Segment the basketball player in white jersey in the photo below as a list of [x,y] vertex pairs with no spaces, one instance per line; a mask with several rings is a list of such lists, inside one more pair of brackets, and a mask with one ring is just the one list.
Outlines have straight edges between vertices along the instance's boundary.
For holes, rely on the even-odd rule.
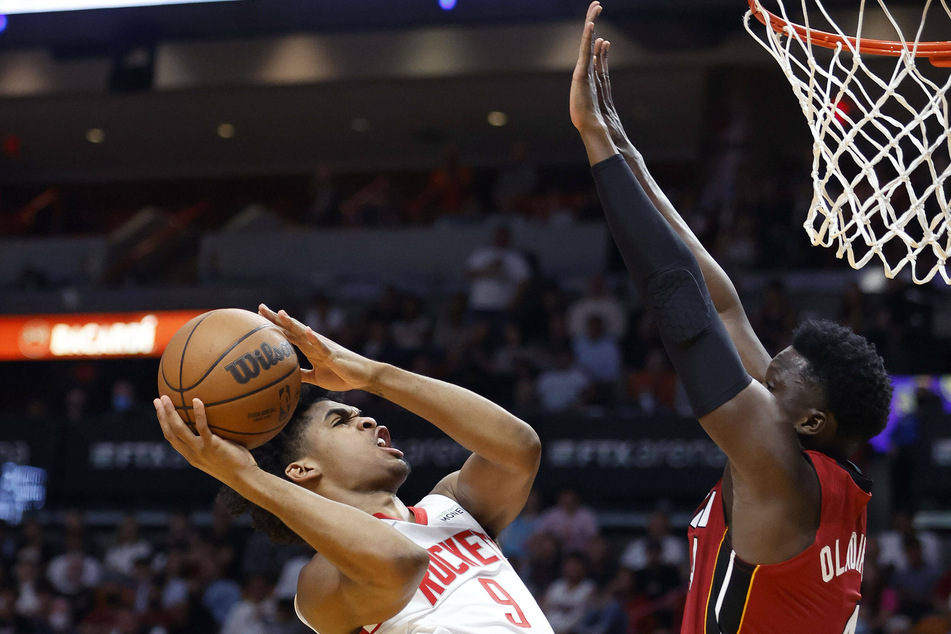
[[201,403],[195,399],[196,433],[185,425],[166,396],[154,401],[165,438],[193,465],[227,485],[251,512],[255,527],[266,530],[275,541],[304,541],[318,552],[299,574],[296,601],[299,617],[318,634],[446,634],[528,632],[552,634],[552,630],[535,600],[500,552],[494,538],[523,508],[537,471],[541,453],[538,436],[530,426],[493,403],[465,389],[364,358],[318,334],[283,312],[275,313],[262,304],[259,312],[277,325],[306,356],[314,368],[302,371],[302,381],[335,391],[358,389],[374,393],[426,419],[473,453],[459,471],[447,475],[416,507],[407,507],[395,494],[410,472],[401,452],[391,445],[389,431],[353,406],[303,395],[294,417],[276,438],[253,452],[210,433]]

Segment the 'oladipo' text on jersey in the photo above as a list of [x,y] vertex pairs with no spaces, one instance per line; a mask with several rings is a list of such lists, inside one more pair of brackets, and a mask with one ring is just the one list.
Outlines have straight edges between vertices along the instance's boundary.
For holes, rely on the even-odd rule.
[[383,521],[387,522],[412,541],[429,551],[430,561],[428,570],[411,601],[397,614],[383,623],[366,625],[361,634],[488,634],[528,633],[553,634],[552,629],[534,598],[502,553],[499,547],[472,516],[455,501],[442,495],[427,495],[416,507],[410,507],[416,523],[376,515]]
[[681,634],[782,634],[805,632],[812,634],[849,634],[855,632],[866,545],[866,507],[870,498],[871,482],[852,467],[842,465],[822,453],[806,451],[819,478],[821,490],[821,511],[820,524],[813,544],[791,559],[777,564],[753,565],[741,560],[733,550],[724,514],[721,481],[711,491],[693,518],[688,532],[691,555],[691,575]]

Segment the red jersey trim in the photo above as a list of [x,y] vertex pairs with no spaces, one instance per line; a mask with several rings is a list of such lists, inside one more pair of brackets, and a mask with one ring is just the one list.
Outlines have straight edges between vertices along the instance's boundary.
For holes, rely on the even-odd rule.
[[[428,514],[425,509],[415,507],[407,507],[409,511],[413,514],[414,523],[424,525],[428,525]],[[379,519],[384,519],[398,521],[405,521],[382,513],[374,513],[373,516]],[[372,632],[368,633],[372,634]]]

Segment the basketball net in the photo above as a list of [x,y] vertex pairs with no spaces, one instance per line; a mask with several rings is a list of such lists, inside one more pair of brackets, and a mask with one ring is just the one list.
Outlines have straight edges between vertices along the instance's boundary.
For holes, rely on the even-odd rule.
[[[951,251],[951,221],[946,184],[951,173],[951,138],[947,95],[951,79],[951,67],[951,42],[925,42],[920,39],[933,0],[926,0],[915,38],[907,39],[883,0],[876,1],[895,37],[890,40],[874,40],[861,37],[866,20],[866,1],[861,0],[854,34],[842,31],[819,0],[789,0],[790,10],[801,11],[801,22],[792,21],[782,0],[769,0],[776,12],[770,12],[757,0],[748,0],[750,8],[744,19],[746,30],[776,59],[788,79],[811,129],[814,141],[812,175],[814,195],[804,226],[814,246],[835,247],[837,259],[845,257],[855,270],[864,267],[872,258],[879,258],[889,279],[909,265],[914,283],[926,284],[938,273],[951,285],[946,263]],[[810,26],[810,10],[814,23],[823,22],[824,32]],[[946,15],[951,18],[947,0],[938,0]]]

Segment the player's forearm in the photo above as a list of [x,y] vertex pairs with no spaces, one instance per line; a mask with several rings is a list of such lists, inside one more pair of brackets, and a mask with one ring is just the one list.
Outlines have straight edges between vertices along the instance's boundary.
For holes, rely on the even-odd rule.
[[399,586],[409,583],[418,584],[428,565],[428,553],[389,525],[356,508],[327,499],[286,480],[254,468],[232,476],[226,484],[248,500],[274,514],[340,571],[345,577],[358,584],[370,587]]
[[619,150],[645,192],[658,210],[693,253],[699,264],[713,303],[718,313],[727,313],[731,311],[742,311],[742,304],[732,282],[725,272],[709,253],[681,216],[650,173],[642,155],[628,139],[618,143]]
[[422,376],[388,365],[381,365],[372,382],[366,389],[416,414],[435,425],[465,448],[493,463],[516,472],[535,472],[541,451],[538,435],[529,425],[499,406],[467,389],[440,380]]

